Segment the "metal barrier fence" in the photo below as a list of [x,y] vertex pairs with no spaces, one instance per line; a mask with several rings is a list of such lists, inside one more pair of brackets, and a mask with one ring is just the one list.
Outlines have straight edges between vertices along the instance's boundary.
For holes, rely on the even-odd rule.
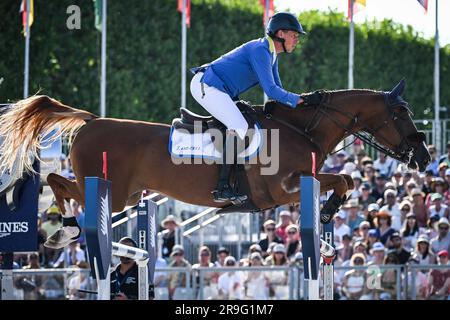
[[[175,300],[211,300],[219,299],[260,300],[295,300],[304,299],[304,286],[302,265],[298,264],[287,266],[211,267],[187,268],[156,268],[155,277],[155,298],[163,300],[169,299],[169,284],[174,290],[171,298]],[[450,299],[450,294],[439,297],[423,294],[427,289],[424,279],[429,277],[430,270],[445,270],[450,271],[450,265],[374,265],[370,266],[335,266],[335,284],[334,291],[340,296],[351,287],[344,289],[343,279],[352,275],[365,277],[365,291],[357,298],[373,300],[390,298],[396,300]],[[89,269],[65,269],[13,270],[13,279],[16,299],[25,300],[49,299],[54,300],[92,300],[96,299],[95,295],[77,292],[77,288],[88,290],[96,290],[95,281],[89,275]],[[218,291],[231,279],[239,283],[235,291],[225,292]],[[322,297],[324,288],[320,288]]]

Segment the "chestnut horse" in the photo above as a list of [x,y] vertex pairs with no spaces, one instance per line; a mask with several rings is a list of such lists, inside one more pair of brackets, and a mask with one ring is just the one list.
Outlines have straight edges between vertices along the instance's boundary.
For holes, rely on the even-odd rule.
[[[47,240],[46,246],[60,248],[77,238],[79,229],[68,204],[70,198],[84,205],[84,176],[102,176],[102,152],[106,151],[108,156],[108,178],[113,184],[113,212],[122,211],[127,205],[136,205],[143,190],[152,190],[191,204],[214,207],[228,208],[232,211],[245,211],[245,207],[235,207],[230,203],[215,203],[211,193],[218,179],[219,169],[218,164],[174,164],[167,148],[171,125],[128,120],[101,118],[88,112],[70,107],[46,96],[35,96],[20,101],[10,107],[0,118],[0,133],[5,139],[0,155],[0,171],[11,168],[18,154],[31,154],[37,157],[43,132],[48,132],[57,126],[59,134],[76,134],[71,147],[70,156],[76,180],[72,181],[56,174],[49,174],[47,179],[63,215],[63,227]],[[322,167],[326,158],[345,137],[354,134],[386,154],[407,164],[411,168],[423,171],[431,158],[425,144],[425,135],[418,131],[411,118],[408,104],[401,97],[405,84],[404,79],[390,92],[360,90],[320,91],[321,102],[314,106],[301,106],[294,109],[272,101],[263,106],[255,106],[253,110],[261,126],[266,129],[279,129],[279,171],[272,175],[261,175],[260,170],[263,166],[260,162],[245,166],[251,200],[255,207],[262,209],[299,202],[299,176],[311,174],[311,151],[316,153],[317,172]],[[321,212],[322,223],[328,223],[345,199],[346,191],[353,188],[353,181],[349,175],[316,173],[322,192],[334,190]],[[20,156],[19,170],[32,170],[32,157]],[[270,148],[270,141],[265,141],[263,148]]]

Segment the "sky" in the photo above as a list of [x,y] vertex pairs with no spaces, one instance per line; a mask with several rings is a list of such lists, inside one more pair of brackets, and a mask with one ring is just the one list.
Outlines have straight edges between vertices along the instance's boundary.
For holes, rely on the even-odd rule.
[[[386,18],[405,25],[410,25],[425,38],[433,38],[435,34],[435,11],[436,1],[438,1],[439,11],[438,24],[439,22],[439,42],[441,47],[450,44],[450,0],[428,0],[428,12],[426,13],[424,9],[417,0],[366,0],[366,9],[357,13],[354,17],[355,23],[359,23],[369,20],[382,20]],[[322,11],[336,10],[347,13],[348,7],[348,0],[274,0],[276,11],[282,11],[289,8],[291,12],[298,13],[302,11],[312,10],[316,9]]]

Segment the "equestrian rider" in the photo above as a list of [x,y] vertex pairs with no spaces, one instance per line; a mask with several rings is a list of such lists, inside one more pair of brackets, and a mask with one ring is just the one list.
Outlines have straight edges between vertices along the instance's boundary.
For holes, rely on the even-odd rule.
[[232,139],[237,138],[243,140],[248,128],[247,122],[235,103],[240,94],[259,84],[269,98],[294,108],[304,101],[299,94],[292,93],[283,89],[278,70],[278,53],[292,53],[298,44],[300,35],[306,34],[297,18],[291,13],[281,12],[275,14],[269,21],[266,32],[266,37],[247,42],[208,64],[191,70],[195,75],[192,80],[190,87],[191,93],[195,100],[213,116],[227,127],[224,150],[222,155],[223,160],[217,188],[213,193],[216,202],[232,201],[246,197],[237,193],[229,184],[229,177],[232,165],[226,161],[226,147],[232,145]]

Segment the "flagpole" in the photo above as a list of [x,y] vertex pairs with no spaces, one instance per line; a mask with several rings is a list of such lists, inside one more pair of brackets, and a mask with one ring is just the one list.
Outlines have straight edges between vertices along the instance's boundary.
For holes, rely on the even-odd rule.
[[182,49],[181,58],[182,62],[181,69],[181,107],[186,107],[186,63],[187,41],[186,18],[186,1],[188,0],[182,0],[182,17],[181,21],[182,29],[182,44],[181,42]]
[[435,52],[434,67],[434,89],[435,101],[434,106],[435,120],[436,132],[435,141],[435,145],[439,152],[443,152],[443,147],[441,144],[441,134],[440,111],[440,83],[439,79],[440,75],[440,65],[439,48],[440,50],[439,44],[439,40],[438,17],[438,0],[436,0],[435,13],[435,48],[434,54]]
[[29,16],[30,12],[30,0],[26,0],[26,27],[25,48],[25,53],[24,74],[24,98],[27,98],[29,95],[29,52],[30,30],[29,22],[30,18]]
[[349,50],[348,71],[348,89],[353,89],[354,87],[353,71],[354,53],[354,29],[353,14],[353,10],[354,0],[351,0],[351,4],[349,9],[350,11],[350,23],[349,44]]
[[101,51],[101,102],[100,111],[101,117],[106,117],[106,51],[107,17],[107,0],[102,0],[102,28]]
[[[264,33],[264,35],[267,28],[269,17],[269,0],[265,0],[265,9],[264,14],[265,12],[265,18]],[[263,94],[264,104],[268,99],[268,97],[264,91]]]

